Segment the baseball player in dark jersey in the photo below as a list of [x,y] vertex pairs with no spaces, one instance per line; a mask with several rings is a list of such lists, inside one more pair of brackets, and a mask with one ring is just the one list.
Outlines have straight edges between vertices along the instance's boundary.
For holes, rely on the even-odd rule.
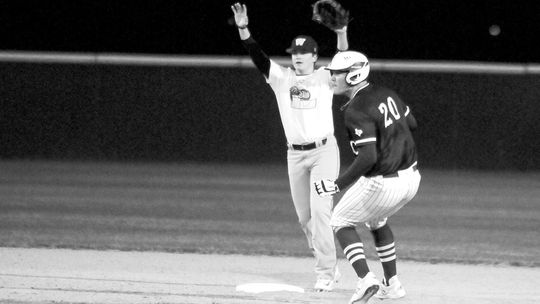
[[[417,152],[411,131],[415,129],[417,124],[409,108],[395,92],[385,87],[369,83],[368,78],[370,68],[368,60],[363,54],[353,51],[347,51],[336,54],[327,68],[332,74],[332,84],[335,94],[347,96],[351,99],[340,108],[345,111],[344,117],[352,151],[356,155],[354,161],[336,180],[326,179],[315,182],[315,187],[320,196],[329,196],[348,188],[334,209],[330,223],[346,256],[359,278],[356,290],[349,303],[365,303],[373,296],[383,299],[404,297],[406,293],[397,277],[395,244],[393,234],[387,222],[387,218],[395,213],[416,195],[421,177],[417,167]],[[369,269],[365,258],[362,241],[355,228],[358,223],[364,223],[372,233],[378,255],[384,271],[384,277],[381,284]]]

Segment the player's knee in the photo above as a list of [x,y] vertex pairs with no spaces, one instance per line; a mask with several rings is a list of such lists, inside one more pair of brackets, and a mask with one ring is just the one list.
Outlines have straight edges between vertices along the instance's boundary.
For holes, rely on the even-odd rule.
[[298,221],[302,229],[302,230],[306,230],[309,226],[308,227],[310,220],[309,218],[305,218],[307,219],[300,218]]
[[334,233],[337,234],[339,230],[340,230],[346,227],[347,226],[331,226]]
[[336,233],[340,230],[344,228],[351,227],[351,224],[337,219],[333,217],[332,217],[330,221],[330,225],[335,234]]
[[377,230],[378,229],[386,225],[387,221],[387,218],[382,218],[384,219],[378,219],[366,222],[365,224],[367,228],[371,231]]
[[394,238],[393,233],[389,225],[385,225],[375,230],[371,230],[371,233],[375,242],[375,246],[379,247],[394,243]]

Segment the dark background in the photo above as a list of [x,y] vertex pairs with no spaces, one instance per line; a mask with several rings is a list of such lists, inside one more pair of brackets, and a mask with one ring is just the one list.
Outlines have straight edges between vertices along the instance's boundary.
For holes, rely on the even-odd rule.
[[[122,65],[1,62],[0,67],[0,157],[6,159],[63,159],[149,161],[175,161],[262,163],[283,162],[285,158],[285,140],[274,95],[255,68],[229,67],[137,66]],[[540,113],[540,77],[536,74],[494,74],[435,72],[399,72],[375,70],[370,75],[371,81],[394,88],[412,108],[420,127],[415,134],[422,166],[442,169],[539,170],[540,129],[537,120]],[[0,3],[0,49],[11,50],[163,54],[189,54],[246,56],[235,28],[229,24],[232,13],[229,1],[155,1],[5,1]],[[349,30],[351,48],[358,48],[374,59],[398,59],[533,63],[540,62],[539,5],[517,1],[349,1],[342,1],[352,12],[353,19]],[[311,34],[319,41],[322,56],[331,56],[335,48],[335,34],[310,20],[312,1],[247,1],[251,31],[270,56],[285,56],[284,50],[297,33]],[[344,98],[337,97],[335,111],[336,136],[340,142],[343,168],[352,158],[343,126],[342,113],[338,109]],[[500,36],[490,36],[488,29],[493,23],[502,27]]]
[[[189,54],[244,55],[244,50],[239,46],[236,30],[229,24],[232,13],[230,6],[234,1],[187,0],[107,1],[36,1],[20,0],[16,1],[2,1],[0,5],[0,49],[25,50]],[[371,58],[388,59],[458,60],[509,62],[540,62],[540,46],[537,42],[540,35],[540,2],[518,0],[452,1],[342,0],[342,4],[351,11],[353,19],[349,28],[351,48],[361,50]],[[284,50],[295,35],[303,33],[313,35],[321,45],[321,56],[331,56],[335,48],[335,35],[311,20],[311,5],[315,0],[277,0],[273,1],[247,0],[251,31],[270,55],[286,55]],[[490,25],[498,25],[502,31],[497,37],[489,34]]]
[[[285,138],[273,92],[255,68],[170,67],[103,65],[4,63],[0,65],[0,95],[2,104],[0,114],[0,156],[4,158],[71,159],[147,161],[176,161],[256,163],[284,163],[286,155]],[[369,75],[372,81],[394,88],[411,107],[419,125],[415,135],[422,167],[449,169],[520,170],[539,170],[540,127],[538,123],[540,87],[538,75],[501,75],[375,71]],[[334,100],[335,133],[340,143],[343,169],[351,161],[352,155],[343,123],[343,114],[338,107],[346,100],[337,96]]]

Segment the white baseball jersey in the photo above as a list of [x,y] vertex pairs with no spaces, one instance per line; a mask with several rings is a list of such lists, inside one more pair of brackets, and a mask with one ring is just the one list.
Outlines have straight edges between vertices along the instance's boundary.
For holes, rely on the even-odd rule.
[[313,250],[316,261],[315,268],[318,279],[333,280],[337,262],[337,258],[333,231],[329,223],[333,206],[333,201],[331,197],[323,198],[317,195],[312,186],[313,181],[325,178],[336,178],[339,173],[339,149],[334,134],[332,107],[333,92],[330,87],[330,72],[322,68],[317,69],[310,75],[298,76],[293,69],[283,67],[271,60],[269,74],[267,82],[273,90],[275,94],[285,134],[289,144],[306,144],[325,140],[322,146],[306,151],[288,149],[287,154],[288,172],[292,198],[299,222],[307,238],[309,247]]
[[301,144],[315,141],[333,134],[334,130],[332,110],[332,105],[333,91],[330,87],[330,73],[323,68],[319,68],[309,75],[302,76],[296,75],[294,70],[283,67],[271,60],[271,65],[268,78],[266,80],[274,92],[276,97],[284,130],[288,143],[293,144]]

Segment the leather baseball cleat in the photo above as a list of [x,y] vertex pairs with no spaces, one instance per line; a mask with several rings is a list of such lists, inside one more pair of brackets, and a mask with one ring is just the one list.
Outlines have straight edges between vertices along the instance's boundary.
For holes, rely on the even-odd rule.
[[396,299],[404,297],[406,293],[401,283],[396,275],[389,279],[387,283],[384,278],[382,283],[378,292],[373,296],[380,299]]
[[370,298],[376,294],[379,289],[379,282],[373,273],[369,272],[364,278],[358,280],[357,287],[355,292],[351,298],[348,304],[363,304],[367,303]]
[[341,273],[340,273],[338,268],[336,267],[333,279],[318,279],[314,286],[314,290],[317,292],[328,292],[333,290],[336,283],[338,283],[340,278],[341,278]]

